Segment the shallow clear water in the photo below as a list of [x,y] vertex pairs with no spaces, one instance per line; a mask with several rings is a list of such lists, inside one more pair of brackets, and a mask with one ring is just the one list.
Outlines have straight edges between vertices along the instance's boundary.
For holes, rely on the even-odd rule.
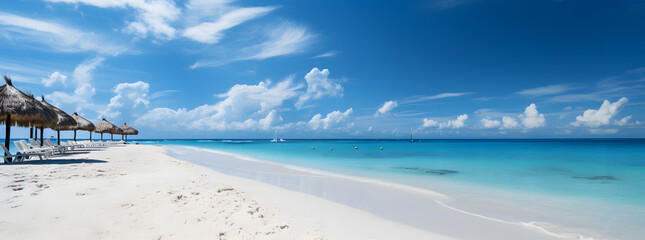
[[601,233],[613,237],[629,239],[644,233],[645,213],[645,140],[623,139],[607,140],[424,140],[417,142],[382,140],[289,140],[285,143],[271,143],[267,140],[173,140],[141,142],[159,145],[171,144],[214,149],[300,167],[355,176],[368,177],[435,190],[453,197],[453,205],[476,213],[507,220],[527,222],[543,222]]

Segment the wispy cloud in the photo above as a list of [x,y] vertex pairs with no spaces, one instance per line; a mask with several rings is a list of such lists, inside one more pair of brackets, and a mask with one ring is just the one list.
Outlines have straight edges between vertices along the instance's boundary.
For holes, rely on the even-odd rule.
[[311,43],[315,39],[315,35],[309,32],[308,28],[289,22],[285,22],[271,27],[265,32],[266,40],[260,43],[244,48],[236,54],[238,56],[226,59],[208,60],[198,61],[189,68],[193,69],[203,67],[212,67],[224,65],[232,62],[246,60],[262,60],[275,57],[296,54],[304,51]]
[[162,91],[156,92],[150,95],[150,99],[156,99],[161,97],[166,96],[173,93],[180,92],[179,90],[166,90]]
[[303,51],[311,42],[314,37],[306,28],[289,22],[285,22],[270,30],[268,34],[268,40],[255,46],[250,47],[248,51],[256,53],[244,59],[251,59],[262,60],[268,58],[294,54]]
[[313,57],[311,58],[325,58],[334,56],[340,53],[340,52],[333,50],[334,51],[329,51]]
[[571,90],[574,89],[573,87],[565,84],[556,84],[558,85],[553,85],[547,86],[528,89],[522,90],[515,93],[518,94],[528,96],[536,96],[553,95],[563,93]]
[[636,96],[645,94],[645,80],[641,75],[645,68],[645,67],[625,71],[623,74],[606,78],[591,84],[584,86],[577,87],[574,89],[570,87],[571,91],[558,95],[559,94],[554,94],[547,99],[547,102],[572,102],[595,101],[602,101],[609,98],[618,98],[626,96]]
[[189,28],[184,31],[183,36],[202,43],[214,44],[218,42],[224,35],[225,30],[232,28],[245,22],[265,15],[277,8],[275,7],[250,7],[248,8],[238,8],[226,13],[218,18],[217,21],[211,22],[204,22],[198,25]]
[[71,52],[83,52],[88,51],[111,55],[117,55],[122,53],[128,51],[127,47],[115,44],[114,41],[108,41],[104,37],[94,33],[84,32],[80,30],[63,23],[54,23],[57,21],[35,19],[16,15],[0,11],[0,33],[5,33],[0,35],[13,44],[39,48],[46,51]]
[[144,37],[151,34],[160,39],[171,39],[175,37],[176,29],[170,24],[180,18],[181,10],[175,5],[174,1],[166,0],[153,0],[149,1],[137,0],[114,0],[110,1],[98,0],[45,0],[49,2],[76,4],[84,4],[102,8],[131,8],[135,10],[136,14],[136,20],[128,23],[128,26],[124,29],[128,32],[136,34],[140,37]]
[[470,92],[459,92],[455,93],[442,93],[430,96],[418,95],[407,98],[401,101],[401,104],[406,104],[432,100],[445,98],[458,97],[466,95],[471,94]]

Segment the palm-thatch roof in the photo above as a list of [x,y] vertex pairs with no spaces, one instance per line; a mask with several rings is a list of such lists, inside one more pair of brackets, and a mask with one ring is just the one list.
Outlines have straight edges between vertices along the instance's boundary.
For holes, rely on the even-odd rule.
[[53,124],[46,127],[48,127],[54,130],[74,130],[77,124],[77,123],[74,118],[69,115],[60,109],[50,104],[45,100],[44,96],[42,96],[42,98],[41,103],[53,110],[56,113],[57,117],[57,121]]
[[121,128],[118,127],[114,128],[112,132],[109,133],[115,134],[119,134],[123,135],[124,133],[124,132]]
[[117,127],[113,124],[104,119],[101,120],[101,121],[96,124],[95,123],[95,128],[94,132],[99,133],[114,133],[114,132]]
[[119,128],[123,130],[123,134],[126,135],[138,135],[138,130],[137,130],[130,126],[125,123],[123,125],[119,127]]
[[[4,76],[6,84],[0,87],[0,123],[14,126],[15,125],[23,127],[54,124],[58,119],[55,112],[30,96],[22,92],[13,86],[10,77]],[[9,123],[5,123],[7,119],[7,115],[11,115]]]
[[93,131],[95,130],[95,126],[93,123],[86,119],[80,116],[75,112],[71,115],[77,123],[75,129],[80,130]]

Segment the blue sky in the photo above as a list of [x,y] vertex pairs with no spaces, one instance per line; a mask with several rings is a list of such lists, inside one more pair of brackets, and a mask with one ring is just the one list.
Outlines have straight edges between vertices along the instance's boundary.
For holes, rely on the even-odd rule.
[[[141,131],[140,138],[271,138],[276,130],[283,138],[408,138],[411,131],[418,138],[642,137],[645,132],[645,1],[578,1],[566,0],[514,1],[494,0],[358,1],[292,1],[176,0],[25,0],[0,2],[0,72],[11,76],[19,89],[40,95],[69,113],[76,112],[93,121],[104,117],[118,125],[126,122]],[[27,129],[12,131],[14,137],[26,136]]]

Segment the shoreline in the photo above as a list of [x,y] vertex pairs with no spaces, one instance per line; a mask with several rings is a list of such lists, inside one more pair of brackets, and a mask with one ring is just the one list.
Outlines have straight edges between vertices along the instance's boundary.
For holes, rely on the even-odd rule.
[[376,217],[372,214],[323,199],[260,182],[230,175],[167,156],[165,148],[146,145],[127,145],[129,146],[78,152],[71,155],[64,155],[43,161],[27,161],[15,164],[0,165],[0,235],[9,239],[192,239],[199,238],[244,239],[453,239],[444,235],[421,230],[388,220]]
[[[383,189],[378,189],[376,195],[400,195],[392,204],[407,205],[396,201],[413,199],[412,204],[418,206],[422,205],[426,208],[421,211],[430,214],[441,212],[443,218],[447,217],[459,222],[477,222],[476,226],[489,224],[496,225],[490,229],[501,228],[508,232],[518,231],[518,234],[529,234],[522,239],[548,239],[552,238],[559,239],[573,239],[588,238],[582,233],[575,233],[552,224],[532,222],[511,222],[461,210],[446,204],[451,201],[449,196],[432,190],[381,180],[334,173],[264,160],[233,153],[217,150],[190,146],[174,145],[164,145],[163,147],[169,150],[169,154],[174,157],[203,166],[211,168],[223,173],[247,178],[279,186],[294,191],[302,192],[374,214],[380,217],[402,223],[423,230],[437,232],[437,226],[428,226],[429,219],[417,217],[413,220],[402,218],[401,214],[394,214],[381,211],[383,207],[376,209],[350,202],[346,199],[336,199],[329,193],[320,194],[301,189],[296,189],[276,182],[265,175],[278,175],[302,178],[341,179],[345,183],[334,185],[330,188],[342,188],[344,184],[353,185],[347,182],[361,182],[367,186],[352,186],[356,189],[372,185],[378,185],[382,188],[392,189],[393,191],[383,193]],[[192,151],[202,151],[213,155],[212,159],[219,161],[225,156],[235,159],[258,164],[265,165],[256,169],[249,165],[237,166],[231,161],[226,161],[226,164],[189,160],[196,155],[188,155],[181,149],[188,149]],[[465,236],[457,231],[438,231],[444,234],[459,238],[466,238],[481,237],[482,235]],[[443,210],[433,207],[427,210],[428,200],[440,206]],[[414,212],[409,209],[399,209],[402,214]],[[561,233],[548,231],[551,229],[565,230]],[[304,188],[320,188],[320,186],[308,186],[304,183]],[[297,181],[311,183],[311,180],[291,180],[286,181]],[[405,194],[401,195],[402,192],[413,192],[414,194]],[[285,170],[280,168],[286,168],[288,172],[279,172]],[[421,193],[422,197],[413,195]],[[477,218],[484,221],[479,221],[471,218]],[[451,228],[444,224],[443,228]],[[479,228],[479,232],[486,232]],[[276,166],[279,168],[273,168],[269,166]],[[203,159],[202,156],[195,159]],[[271,170],[266,172],[267,167]],[[247,172],[246,176],[243,172]]]
[[[301,168],[280,163],[247,157],[215,150],[183,146],[127,145],[103,149],[82,150],[43,161],[35,160],[0,166],[0,223],[0,235],[23,239],[62,238],[77,239],[98,238],[103,239],[142,238],[185,239],[196,234],[231,239],[245,238],[260,239],[531,239],[583,239],[582,235],[554,235],[548,230],[559,227],[542,223],[510,222],[462,210],[450,205],[451,197],[435,191],[379,180]],[[79,234],[73,234],[76,227],[84,229]]]

